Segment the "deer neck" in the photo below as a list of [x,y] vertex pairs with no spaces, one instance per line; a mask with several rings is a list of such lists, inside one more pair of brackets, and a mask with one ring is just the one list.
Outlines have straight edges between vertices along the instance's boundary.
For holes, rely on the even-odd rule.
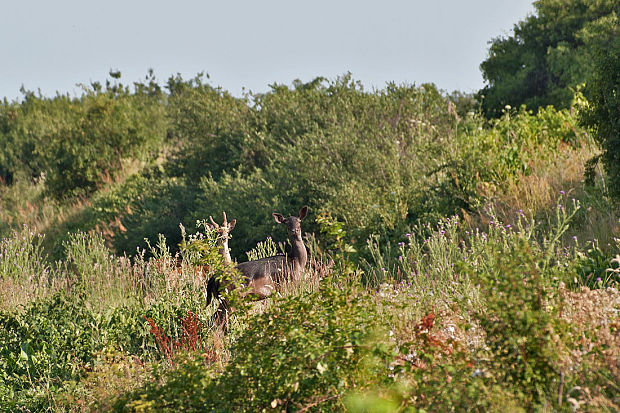
[[291,246],[292,246],[290,255],[292,259],[298,261],[301,268],[305,267],[307,260],[307,251],[305,246],[302,240],[300,239],[291,238]]
[[224,263],[228,264],[233,262],[232,261],[228,246],[228,239],[225,239],[221,244],[220,250],[219,251],[221,255],[223,258]]

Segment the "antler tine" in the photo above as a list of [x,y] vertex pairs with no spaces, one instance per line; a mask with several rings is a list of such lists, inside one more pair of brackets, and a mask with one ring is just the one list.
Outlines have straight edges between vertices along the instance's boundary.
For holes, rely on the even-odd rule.
[[223,225],[224,227],[227,226],[227,217],[225,211],[223,211],[223,219],[224,217]]
[[219,228],[219,225],[216,223],[215,222],[212,217],[213,216],[209,216],[209,218],[214,228],[217,229]]

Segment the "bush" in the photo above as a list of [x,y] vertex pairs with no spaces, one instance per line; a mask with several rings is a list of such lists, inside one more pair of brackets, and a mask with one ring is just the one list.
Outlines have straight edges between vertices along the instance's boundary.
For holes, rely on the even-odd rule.
[[601,158],[609,176],[608,186],[609,193],[620,199],[620,36],[616,35],[611,47],[600,50],[598,56],[593,78],[586,86],[585,93],[589,101],[580,111],[581,123],[593,130],[595,138],[600,145],[603,151]]
[[[58,293],[49,299],[36,302],[29,306],[23,313],[13,314],[4,313],[0,315],[0,349],[2,368],[1,387],[8,390],[8,394],[17,394],[13,403],[20,403],[20,395],[27,395],[28,391],[43,387],[52,390],[59,388],[63,380],[67,380],[76,376],[81,366],[90,362],[95,351],[99,349],[99,343],[88,333],[93,332],[98,324],[93,313],[86,308],[80,300],[72,300]],[[5,399],[2,403],[10,403],[10,399]]]
[[[514,411],[531,411],[556,405],[558,394],[562,392],[560,356],[566,352],[563,335],[568,329],[559,316],[563,304],[547,281],[551,274],[544,274],[539,265],[545,257],[534,250],[523,237],[517,237],[508,247],[497,243],[487,245],[488,261],[478,266],[462,261],[456,267],[461,276],[468,278],[480,285],[481,302],[472,308],[468,297],[463,297],[463,308],[471,308],[476,326],[482,328],[483,345],[473,347],[446,337],[435,326],[435,315],[431,312],[414,325],[410,340],[399,343],[400,353],[394,361],[394,384],[387,386],[377,385],[369,391],[349,394],[348,405],[355,412],[371,411],[371,406],[397,406],[404,411],[410,408],[426,411],[494,411],[504,408]],[[466,331],[474,326],[466,321],[461,321],[460,329]],[[365,410],[359,407],[362,400],[372,404]]]
[[93,84],[78,98],[60,95],[53,98],[44,98],[27,91],[23,103],[4,103],[0,108],[0,140],[3,144],[0,159],[6,162],[0,172],[7,178],[19,177],[23,178],[44,176],[47,189],[54,197],[63,198],[69,195],[87,195],[116,177],[130,159],[147,161],[160,149],[165,129],[163,95],[151,77],[148,84],[137,84],[134,94],[123,84],[108,84],[104,91],[99,84]]
[[559,375],[557,369],[559,339],[557,309],[562,304],[550,299],[550,289],[545,281],[545,276],[537,265],[541,258],[532,253],[526,241],[520,238],[513,246],[513,251],[506,255],[498,251],[495,256],[496,262],[492,266],[493,270],[478,272],[476,276],[487,299],[484,307],[476,312],[476,318],[485,332],[488,356],[491,361],[482,364],[492,371],[492,376],[487,385],[502,387],[514,395],[527,410],[531,410],[553,399],[559,385]]
[[275,409],[297,409],[314,406],[321,411],[342,411],[341,396],[349,389],[362,388],[371,376],[373,381],[384,377],[388,380],[387,362],[393,354],[392,344],[374,338],[386,336],[384,328],[376,322],[376,307],[373,297],[367,292],[355,287],[347,287],[325,282],[318,291],[284,299],[274,304],[269,310],[249,321],[249,327],[238,339],[231,349],[232,356],[224,371],[216,378],[212,370],[191,359],[165,375],[163,386],[154,381],[141,390],[119,400],[117,410],[147,408],[152,410],[235,411],[247,410],[256,411]]

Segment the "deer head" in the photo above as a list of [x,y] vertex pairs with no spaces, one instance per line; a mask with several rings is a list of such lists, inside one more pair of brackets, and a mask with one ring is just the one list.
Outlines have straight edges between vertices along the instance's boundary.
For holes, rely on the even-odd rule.
[[272,215],[277,223],[285,224],[290,238],[291,240],[302,241],[301,234],[301,221],[307,214],[308,208],[309,207],[305,206],[301,208],[297,217],[293,216],[286,218],[282,215],[278,213],[273,213]]
[[211,223],[209,226],[215,230],[219,234],[218,238],[221,244],[220,252],[225,262],[229,263],[232,262],[228,246],[228,241],[230,238],[230,231],[235,227],[236,223],[236,219],[232,220],[231,222],[227,222],[227,217],[225,212],[223,212],[223,221],[222,225],[217,224],[213,219],[212,216],[209,216]]

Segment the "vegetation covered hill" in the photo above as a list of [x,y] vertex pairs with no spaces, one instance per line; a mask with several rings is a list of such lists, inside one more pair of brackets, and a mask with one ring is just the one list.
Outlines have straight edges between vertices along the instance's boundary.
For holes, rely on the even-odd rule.
[[[472,96],[440,91],[433,85],[388,85],[382,90],[366,90],[350,76],[273,86],[268,93],[238,98],[210,85],[202,75],[190,80],[172,76],[163,87],[151,75],[128,87],[117,72],[107,82],[85,86],[81,95],[46,97],[27,92],[23,100],[0,105],[0,411],[413,411],[618,411],[619,353],[620,210],[617,200],[617,98],[616,48],[600,57],[586,88],[564,107],[502,107],[488,120]],[[218,303],[206,304],[207,278],[231,273],[218,254],[218,236],[203,221],[224,211],[238,222],[229,245],[238,262],[277,250],[287,234],[275,225],[271,212],[291,214],[308,204],[310,212],[302,224],[311,259],[300,285],[285,285],[267,300],[250,304],[231,294],[237,305],[226,335],[211,320]],[[522,29],[550,15],[529,19]]]

